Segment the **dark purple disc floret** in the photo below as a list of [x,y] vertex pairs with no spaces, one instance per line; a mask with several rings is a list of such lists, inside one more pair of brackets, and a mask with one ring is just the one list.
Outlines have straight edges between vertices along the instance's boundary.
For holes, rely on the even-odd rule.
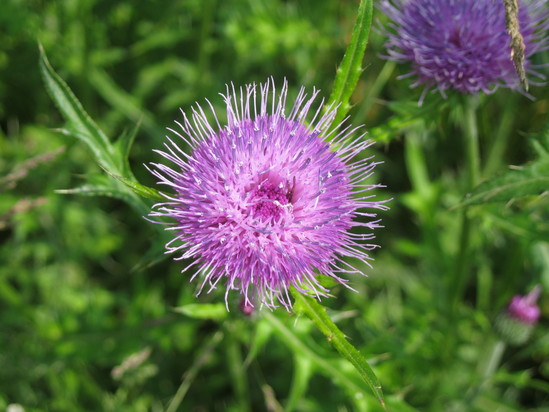
[[[254,300],[273,308],[279,300],[286,308],[292,305],[287,291],[291,286],[306,294],[325,295],[327,290],[318,283],[317,274],[321,273],[346,283],[341,274],[362,272],[342,258],[346,256],[368,265],[371,259],[366,252],[378,246],[361,242],[373,238],[373,234],[354,234],[349,231],[352,227],[361,226],[372,229],[380,226],[374,212],[361,209],[386,209],[385,203],[373,200],[370,190],[381,185],[364,184],[377,164],[370,158],[356,158],[359,153],[371,145],[362,135],[353,136],[357,129],[331,126],[336,113],[333,108],[322,115],[320,105],[312,119],[307,119],[318,92],[309,97],[301,90],[290,110],[286,114],[287,82],[277,95],[272,80],[260,85],[251,84],[237,92],[232,86],[224,97],[227,109],[227,124],[222,127],[214,112],[214,127],[210,124],[202,108],[196,105],[190,118],[184,114],[178,130],[171,130],[177,140],[168,139],[164,151],[157,152],[175,165],[153,164],[152,172],[161,184],[171,186],[176,191],[163,203],[155,205],[150,217],[167,217],[172,223],[168,229],[174,231],[174,240],[167,245],[168,252],[181,251],[180,259],[190,259],[199,266],[194,276],[202,279],[200,290],[205,286],[212,291],[220,281],[226,285],[226,297],[231,288],[241,291],[247,305],[253,305]],[[187,154],[180,146],[183,141],[192,149]]]
[[[392,20],[385,31],[388,37],[386,44],[387,54],[386,58],[399,62],[411,64],[412,70],[407,76],[415,78],[412,88],[421,85],[425,86],[425,92],[433,87],[445,96],[445,90],[454,90],[466,94],[492,93],[499,87],[519,89],[520,83],[510,56],[510,40],[506,26],[505,9],[502,0],[383,0],[378,7]],[[547,0],[519,0],[519,23],[525,46],[525,70],[531,75],[543,80],[543,76],[535,71],[530,59],[534,54],[547,49],[549,45],[547,34],[549,26]]]

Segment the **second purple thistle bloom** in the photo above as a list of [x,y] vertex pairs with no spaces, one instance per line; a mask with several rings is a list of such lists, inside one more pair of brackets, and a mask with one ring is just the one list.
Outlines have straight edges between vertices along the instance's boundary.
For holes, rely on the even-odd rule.
[[[179,259],[191,259],[197,269],[193,277],[201,278],[200,292],[205,287],[209,292],[221,282],[226,286],[226,301],[229,290],[238,290],[244,297],[246,305],[264,304],[275,308],[278,301],[287,308],[292,307],[288,289],[294,287],[303,293],[321,296],[329,291],[318,282],[317,274],[328,275],[345,285],[348,281],[341,274],[361,273],[356,263],[370,265],[368,251],[378,246],[367,242],[375,237],[370,231],[380,226],[375,210],[387,208],[383,202],[374,200],[371,190],[382,185],[365,183],[372,174],[377,163],[370,157],[362,158],[358,155],[372,144],[355,128],[332,124],[336,113],[334,107],[322,114],[322,104],[313,109],[318,90],[308,97],[303,88],[287,111],[287,83],[277,92],[271,80],[259,85],[249,84],[243,89],[228,88],[224,97],[228,123],[222,126],[210,104],[212,122],[198,104],[189,119],[185,114],[165,146],[165,151],[158,151],[171,165],[154,163],[151,170],[161,184],[172,187],[175,192],[163,203],[156,205],[149,216],[167,218],[175,239],[167,245],[168,251],[181,253]],[[183,150],[184,143],[191,148],[189,152]],[[355,234],[349,230],[354,227],[359,227]]]
[[[415,77],[412,87],[424,85],[426,90],[420,100],[429,89],[434,88],[444,96],[446,90],[454,90],[466,94],[492,93],[499,87],[519,89],[520,83],[510,56],[510,40],[506,25],[505,8],[502,0],[383,0],[378,7],[392,20],[386,32],[388,39],[385,45],[388,59],[403,63],[408,62],[413,68],[407,76]],[[528,74],[543,80],[543,76],[535,71],[530,59],[535,54],[548,48],[549,44],[547,36],[549,11],[545,0],[519,1],[519,23],[525,46],[525,68]],[[530,80],[533,85],[537,82]]]

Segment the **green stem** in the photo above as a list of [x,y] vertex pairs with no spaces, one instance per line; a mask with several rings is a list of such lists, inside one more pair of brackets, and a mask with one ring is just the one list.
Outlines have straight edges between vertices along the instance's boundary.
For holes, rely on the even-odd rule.
[[[428,199],[430,200],[432,196],[432,191],[431,184],[427,167],[427,160],[422,145],[421,140],[423,137],[422,133],[411,130],[407,132],[405,140],[405,159],[408,175],[414,191],[418,193],[424,200]],[[427,211],[431,214],[431,209]]]
[[351,39],[341,63],[337,70],[332,93],[328,101],[328,106],[332,104],[339,104],[337,111],[336,117],[333,124],[337,125],[345,118],[351,107],[350,100],[362,71],[362,62],[366,48],[372,22],[373,8],[373,0],[361,0],[358,10],[357,17],[352,33]]
[[306,296],[292,288],[291,292],[295,300],[294,310],[298,313],[302,313],[309,317],[315,325],[327,338],[339,353],[353,365],[360,375],[369,386],[383,408],[387,409],[385,403],[380,383],[363,355],[352,345],[348,341],[343,333],[332,321],[327,314],[325,308],[313,298]]
[[[479,138],[477,124],[476,109],[477,103],[471,98],[465,101],[463,105],[464,111],[464,126],[463,130],[465,139],[466,155],[466,185],[465,192],[468,192],[478,184],[480,176],[480,161]],[[461,215],[461,226],[460,230],[458,252],[456,256],[455,266],[455,270],[453,278],[453,289],[454,297],[452,302],[452,312],[454,312],[470,277],[470,251],[472,239],[471,232],[471,217],[465,208]]]
[[499,118],[499,124],[492,143],[483,171],[483,175],[487,177],[493,174],[501,167],[503,158],[508,144],[510,135],[511,135],[512,125],[515,117],[512,113],[516,108],[516,98],[515,94],[513,94],[507,98],[502,115]]
[[454,294],[452,302],[452,313],[456,309],[465,287],[469,278],[468,270],[469,266],[469,260],[471,229],[471,220],[466,211],[465,210],[461,212],[461,223],[459,235],[459,241],[458,250],[454,267],[455,271],[453,279],[453,285],[452,290]]
[[312,361],[316,367],[323,371],[325,375],[331,377],[335,382],[339,382],[343,388],[348,390],[358,411],[365,411],[369,410],[366,397],[360,399],[356,394],[360,394],[363,389],[352,376],[334,365],[334,364],[318,354],[296,336],[295,332],[286,327],[278,318],[268,311],[263,311],[263,316],[268,323],[277,332],[279,337],[292,349],[294,353]]
[[438,222],[437,208],[439,201],[436,185],[431,183],[428,169],[427,154],[423,143],[429,136],[422,124],[422,129],[410,128],[405,135],[404,146],[405,163],[412,189],[411,196],[422,201],[410,202],[409,207],[418,215],[424,247],[421,252],[428,268],[427,273],[435,274],[430,281],[433,300],[440,309],[444,308],[447,304],[447,297],[441,288],[442,282],[438,273],[445,270],[447,266],[445,259],[440,258],[445,255],[442,247],[441,234]]
[[464,105],[465,114],[464,119],[464,132],[466,140],[466,156],[468,179],[468,185],[467,190],[470,190],[477,185],[480,177],[480,156],[476,109],[477,103],[474,98],[467,99]]

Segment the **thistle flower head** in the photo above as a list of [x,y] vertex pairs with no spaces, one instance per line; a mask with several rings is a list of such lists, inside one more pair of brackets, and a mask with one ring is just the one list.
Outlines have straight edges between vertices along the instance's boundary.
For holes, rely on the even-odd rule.
[[[392,21],[386,31],[388,39],[385,45],[388,54],[386,58],[399,62],[411,63],[411,72],[403,77],[416,77],[412,87],[421,85],[425,86],[421,101],[429,89],[434,88],[444,96],[446,89],[468,94],[492,93],[499,87],[519,89],[520,83],[510,56],[510,39],[506,25],[505,9],[502,1],[486,0],[383,0],[379,7]],[[545,0],[519,0],[519,24],[525,47],[525,70],[530,74],[543,79],[542,75],[534,71],[530,59],[535,54],[548,48],[549,42],[546,33],[549,26],[548,18],[549,14]]]
[[520,295],[515,295],[510,302],[504,311],[497,316],[495,325],[497,331],[503,340],[510,344],[517,345],[523,344],[530,336],[535,326],[539,319],[541,313],[537,303],[541,289],[537,285],[531,292],[524,296]]
[[520,295],[514,296],[507,308],[507,313],[513,318],[525,324],[533,325],[536,324],[540,316],[540,309],[537,305],[537,300],[540,293],[540,287],[536,286],[530,293],[524,296]]
[[195,105],[189,118],[184,112],[182,122],[176,122],[179,128],[169,129],[174,138],[167,137],[164,151],[157,152],[172,164],[152,163],[151,171],[159,180],[159,184],[170,186],[176,193],[167,196],[166,202],[155,205],[149,216],[166,224],[166,218],[175,238],[167,246],[168,252],[179,252],[179,259],[189,259],[198,268],[192,278],[201,278],[199,293],[206,285],[209,292],[221,282],[226,286],[226,300],[230,290],[237,290],[244,296],[244,306],[253,306],[255,301],[273,308],[279,302],[288,309],[292,305],[287,290],[294,286],[299,292],[321,296],[329,291],[318,282],[317,273],[328,275],[344,285],[349,281],[339,275],[362,272],[343,258],[350,257],[369,266],[370,257],[367,252],[378,246],[364,242],[373,239],[373,234],[354,233],[349,230],[354,227],[373,229],[380,226],[374,210],[387,208],[383,202],[373,200],[370,190],[381,185],[365,183],[377,164],[371,157],[363,158],[357,156],[372,143],[364,139],[364,134],[355,134],[358,128],[333,124],[335,107],[322,114],[322,103],[313,111],[317,90],[309,98],[302,87],[294,103],[287,109],[287,81],[278,93],[270,80],[258,86],[251,84],[237,91],[232,85],[224,96],[228,122],[222,126],[209,101],[213,119],[211,123],[200,105]]

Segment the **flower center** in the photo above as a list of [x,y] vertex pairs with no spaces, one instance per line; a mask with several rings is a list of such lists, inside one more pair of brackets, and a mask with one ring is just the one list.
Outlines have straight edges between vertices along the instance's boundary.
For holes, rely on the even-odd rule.
[[251,203],[250,210],[256,218],[261,218],[265,219],[270,218],[275,218],[279,217],[283,208],[290,204],[291,196],[291,191],[282,183],[276,185],[269,181],[264,181],[251,191],[251,195],[250,197]]

